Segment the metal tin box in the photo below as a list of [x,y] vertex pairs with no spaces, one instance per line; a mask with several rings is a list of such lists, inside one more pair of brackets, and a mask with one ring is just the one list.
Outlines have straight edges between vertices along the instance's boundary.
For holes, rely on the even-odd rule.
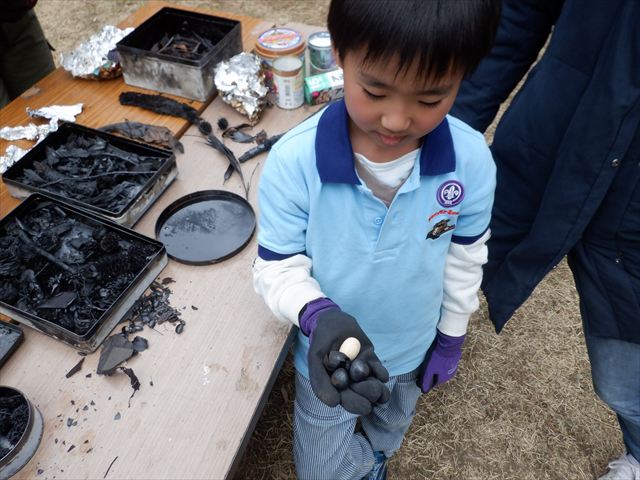
[[[4,182],[12,196],[19,198],[25,198],[32,193],[41,193],[55,197],[62,201],[99,214],[110,220],[125,226],[133,226],[136,222],[177,176],[177,168],[175,156],[171,151],[144,144],[72,123],[63,123],[57,131],[51,133],[42,141],[34,147],[2,175]],[[34,163],[44,159],[48,148],[56,148],[64,145],[71,134],[79,134],[90,138],[95,137],[107,140],[111,145],[125,151],[139,155],[164,158],[159,168],[140,188],[134,197],[121,208],[116,210],[107,210],[79,200],[59,195],[46,189],[25,183],[19,180],[23,175],[25,169],[34,169]]]
[[[235,20],[165,7],[143,23],[116,45],[122,67],[125,83],[135,86],[181,96],[203,102],[212,97],[215,91],[214,78],[214,68],[219,62],[242,52],[241,22]],[[151,48],[165,35],[175,35],[184,27],[211,42],[214,46],[210,51],[196,60],[186,59],[163,53],[152,52]]]
[[[40,237],[28,227],[36,216],[52,212],[71,222],[78,231],[93,232],[98,231],[117,239],[117,244],[128,248],[129,259],[127,277],[122,270],[122,264],[109,264],[114,273],[111,278],[105,276],[87,277],[80,269],[83,264],[71,264],[74,269],[72,278],[83,284],[76,291],[75,305],[87,298],[91,306],[94,298],[103,296],[103,288],[110,288],[115,299],[111,304],[99,306],[93,319],[79,318],[86,322],[86,332],[81,334],[63,326],[61,322],[46,318],[44,303],[50,303],[50,298],[36,307],[37,314],[19,306],[21,301],[20,291],[14,296],[15,300],[0,300],[0,313],[85,352],[92,352],[98,347],[117,324],[125,320],[135,303],[167,264],[168,260],[165,247],[162,243],[82,209],[60,202],[55,198],[40,194],[32,194],[0,221],[0,242],[7,242],[9,228],[19,227],[22,232],[28,232],[35,237],[22,243],[20,252],[35,252],[41,266],[38,271],[26,270],[21,263],[10,265],[11,257],[4,254],[0,276],[0,286],[6,288],[7,281],[22,281],[29,277],[29,289],[39,288],[45,298],[53,294],[49,290],[56,292],[54,296],[61,294],[49,286],[56,281],[61,282],[60,275],[65,273],[61,267],[60,254],[64,245],[55,250],[50,246],[46,247],[38,244]],[[72,317],[72,302],[54,307],[68,319]],[[128,283],[121,282],[114,288],[110,282],[119,282],[118,277],[127,279]],[[136,257],[130,252],[145,252]],[[60,284],[59,290],[71,288]],[[71,244],[78,238],[75,232]],[[55,226],[46,230],[57,230]],[[80,318],[77,308],[75,316]],[[29,248],[22,248],[28,243]],[[25,235],[19,234],[21,240]]]

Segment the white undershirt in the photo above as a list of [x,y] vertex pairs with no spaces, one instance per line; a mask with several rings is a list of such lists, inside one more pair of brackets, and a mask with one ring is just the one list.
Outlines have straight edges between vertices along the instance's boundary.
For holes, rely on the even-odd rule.
[[358,153],[354,153],[356,159],[365,170],[379,182],[388,187],[395,188],[399,188],[409,176],[414,166],[419,150],[418,148],[394,160],[382,163],[376,162],[372,162],[363,155]]

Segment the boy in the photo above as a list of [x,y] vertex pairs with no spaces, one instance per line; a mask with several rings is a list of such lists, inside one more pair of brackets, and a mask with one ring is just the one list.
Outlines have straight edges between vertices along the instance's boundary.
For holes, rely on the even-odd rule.
[[[260,182],[259,255],[254,264],[254,287],[276,315],[301,327],[295,347],[296,393],[294,420],[294,455],[299,478],[386,478],[386,459],[398,448],[411,422],[418,396],[455,375],[470,314],[476,309],[495,181],[495,169],[483,136],[456,119],[446,117],[464,75],[472,70],[490,46],[499,17],[497,0],[439,2],[419,0],[396,2],[353,0],[333,0],[327,19],[338,63],[344,70],[344,98],[292,130],[272,148]],[[342,390],[335,388],[323,363],[326,355],[349,337],[355,337],[363,345],[357,358],[366,362],[371,376]],[[354,431],[359,418],[362,432]]]

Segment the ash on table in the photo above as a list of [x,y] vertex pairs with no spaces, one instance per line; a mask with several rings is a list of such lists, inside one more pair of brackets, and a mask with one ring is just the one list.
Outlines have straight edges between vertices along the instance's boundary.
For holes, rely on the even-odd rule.
[[161,157],[143,156],[117,148],[103,138],[80,135],[73,133],[68,138],[65,144],[55,148],[47,147],[45,160],[33,162],[33,169],[25,168],[21,176],[17,177],[17,181],[66,198],[74,199],[111,212],[120,212],[134,199],[141,189],[160,168],[166,159]]
[[187,20],[181,24],[180,32],[172,35],[165,33],[161,39],[152,46],[150,51],[154,53],[167,55],[180,58],[192,60],[197,60],[203,57],[214,48],[214,44],[208,39],[196,33],[191,28]]
[[145,324],[151,328],[166,322],[176,324],[176,333],[181,333],[185,323],[180,317],[181,313],[170,304],[169,299],[171,294],[171,290],[161,283],[155,281],[150,285],[149,292],[140,297],[133,305],[131,314],[128,318],[128,325],[123,326],[122,333],[129,334],[142,331]]
[[140,273],[155,253],[157,247],[132,239],[125,239],[102,225],[93,223],[50,202],[43,202],[39,208],[35,208],[20,217],[16,216],[0,230],[0,301],[13,306],[21,311],[43,318],[79,335],[84,335],[118,299]]
[[17,444],[26,429],[28,421],[28,405],[25,399],[20,395],[13,395],[9,396],[0,396],[0,460],[9,453]]
[[[145,338],[137,336],[130,342],[128,336],[143,330],[145,325],[153,329],[159,324],[168,322],[176,325],[175,329],[176,333],[181,333],[186,323],[180,317],[180,312],[169,304],[171,290],[161,283],[153,282],[148,293],[141,296],[133,305],[131,315],[125,321],[129,323],[123,326],[121,332],[107,338],[103,344],[97,370],[98,374],[112,375],[119,366],[133,356],[147,349],[149,345]],[[138,389],[140,385],[134,386],[134,380],[129,373],[125,371],[131,378],[134,391]],[[165,277],[164,281],[173,280]]]

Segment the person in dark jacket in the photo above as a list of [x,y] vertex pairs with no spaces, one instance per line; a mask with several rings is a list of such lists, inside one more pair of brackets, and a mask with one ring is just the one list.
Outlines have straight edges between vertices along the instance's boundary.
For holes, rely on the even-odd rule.
[[55,68],[49,45],[45,37],[33,8],[38,0],[0,0],[0,109],[49,73]]
[[554,28],[544,55],[534,67],[497,126],[491,150],[497,165],[497,185],[489,244],[489,260],[485,268],[482,288],[487,298],[490,316],[498,332],[544,276],[567,254],[578,292],[595,391],[617,413],[627,453],[610,464],[606,479],[640,479],[640,299],[640,0],[530,0],[504,0],[500,27],[491,53],[463,84],[452,114],[483,132],[492,121],[502,103],[534,63]]

